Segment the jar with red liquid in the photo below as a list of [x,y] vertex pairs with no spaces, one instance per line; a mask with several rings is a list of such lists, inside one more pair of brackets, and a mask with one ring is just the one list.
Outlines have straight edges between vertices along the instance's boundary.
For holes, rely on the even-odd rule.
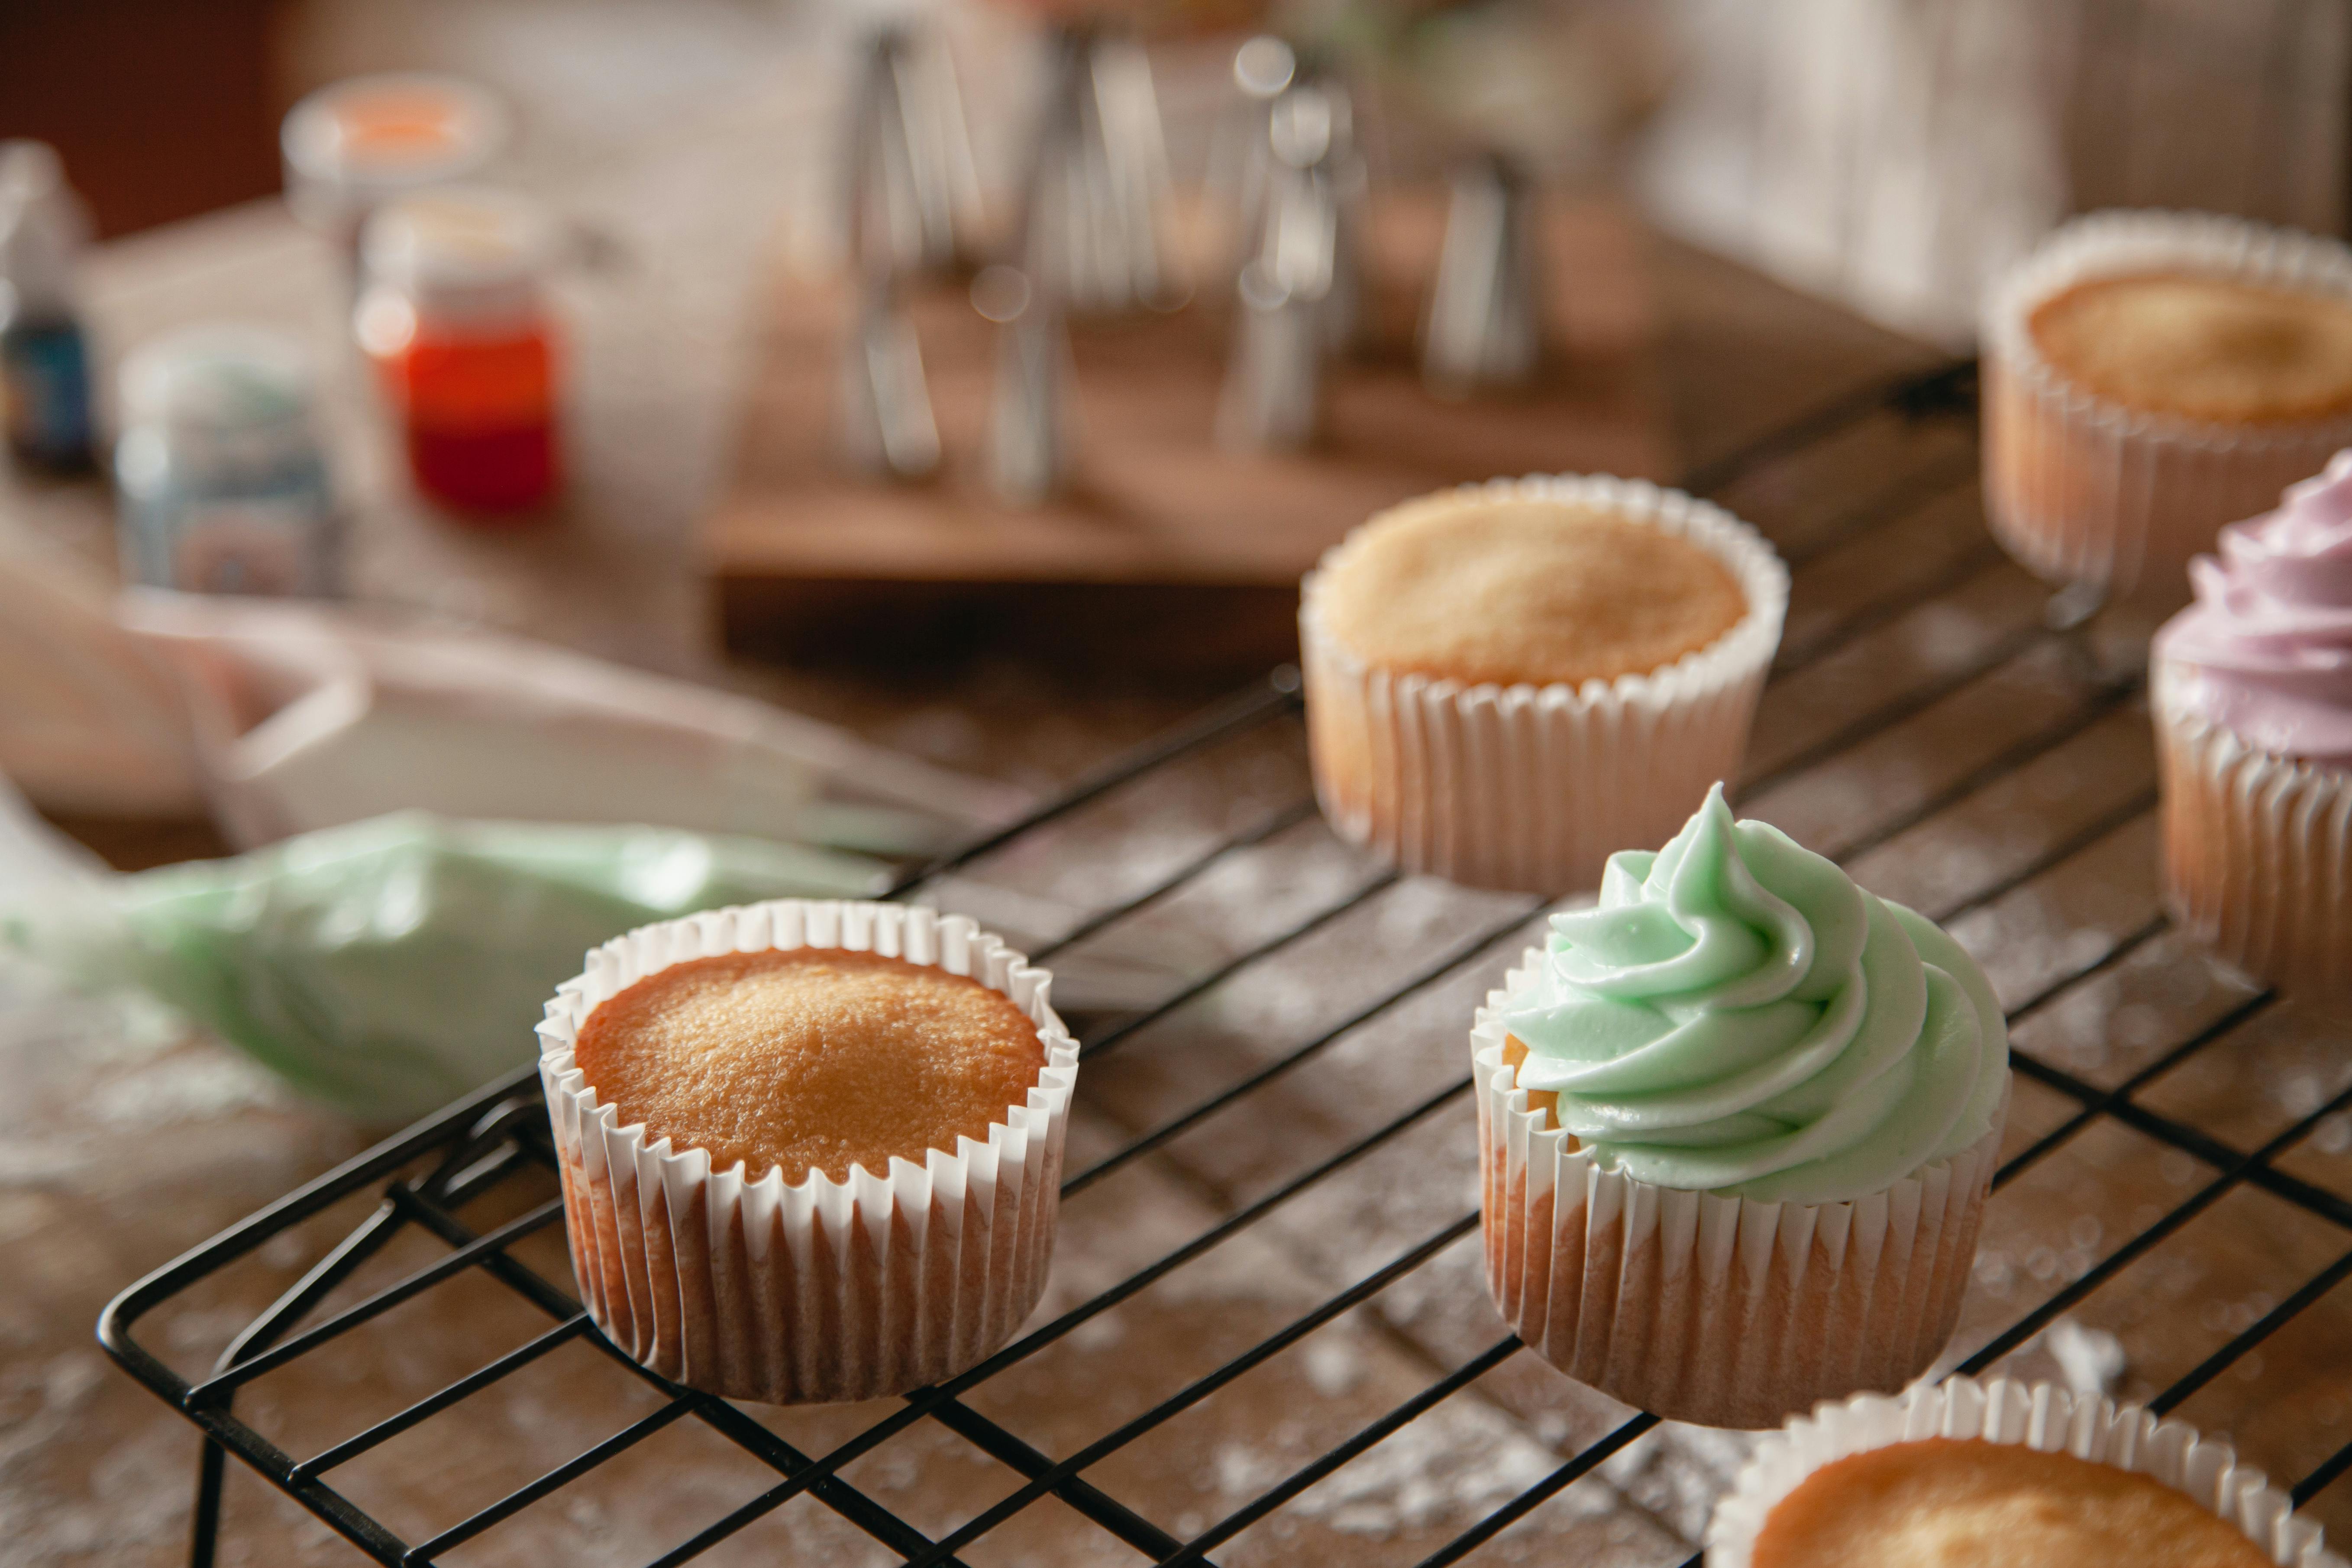
[[543,289],[555,252],[552,226],[540,208],[520,195],[485,188],[452,186],[406,195],[383,205],[368,222],[362,243],[364,281],[354,318],[359,344],[378,368],[387,402],[400,424],[413,479],[423,495],[455,511],[484,521],[510,519],[536,509],[558,486],[558,329]]

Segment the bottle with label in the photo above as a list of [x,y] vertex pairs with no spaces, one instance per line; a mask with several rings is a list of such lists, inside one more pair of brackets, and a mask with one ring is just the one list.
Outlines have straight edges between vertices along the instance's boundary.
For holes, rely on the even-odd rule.
[[87,214],[65,180],[56,151],[40,142],[0,141],[0,414],[11,454],[18,463],[57,473],[86,472],[94,463],[89,357],[75,298],[75,268],[89,232]]
[[190,592],[319,596],[340,591],[340,533],[315,421],[315,381],[299,342],[262,328],[217,325],[180,330],[142,346],[125,361],[120,387],[124,426],[115,449],[123,574],[131,581]]
[[507,519],[538,507],[558,485],[557,394],[559,332],[543,286],[554,255],[553,228],[540,207],[517,195],[484,188],[450,186],[402,197],[379,209],[363,237],[364,284],[353,321],[359,344],[378,367],[384,394],[400,424],[414,481],[430,500],[478,521]]

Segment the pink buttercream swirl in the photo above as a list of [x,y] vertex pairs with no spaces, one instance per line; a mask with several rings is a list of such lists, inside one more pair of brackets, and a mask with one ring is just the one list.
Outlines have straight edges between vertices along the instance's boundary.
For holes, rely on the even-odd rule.
[[2199,556],[2189,567],[2196,602],[2169,621],[2158,635],[2156,648],[2186,701],[2256,748],[2280,755],[2352,768],[2352,448],[2337,453],[2322,474],[2287,489],[2278,510],[2221,530],[2218,556]]

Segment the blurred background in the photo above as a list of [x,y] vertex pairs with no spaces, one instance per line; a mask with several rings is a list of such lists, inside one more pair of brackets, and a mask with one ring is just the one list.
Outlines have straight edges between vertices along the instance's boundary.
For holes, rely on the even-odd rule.
[[[2016,244],[1953,229],[1921,246],[1936,258],[1887,257],[1891,229],[1945,202],[2027,230],[2058,214],[2105,206],[2189,206],[2336,233],[2343,215],[2346,16],[2320,0],[1793,0],[1769,12],[1727,0],[1343,4],[1311,0],[1274,15],[1236,1],[1150,18],[1202,34],[1266,19],[1422,58],[1420,92],[1443,99],[1489,64],[1517,57],[1549,86],[1539,96],[1480,85],[1493,113],[1554,121],[1525,130],[1586,174],[1628,174],[1653,210],[1678,230],[1886,314],[1938,331],[1965,331],[1981,247]],[[646,141],[804,122],[816,134],[845,79],[803,63],[819,39],[850,37],[878,11],[750,1],[498,0],[387,5],[362,0],[98,0],[79,6],[11,5],[0,14],[0,133],[47,140],[60,150],[105,238],[273,195],[279,187],[278,121],[305,92],[358,72],[428,68],[468,75],[512,99],[522,124],[512,153],[517,174],[552,178],[646,152]],[[1220,51],[1181,38],[1167,41],[1165,99],[1179,163],[1195,165],[1223,64]],[[1009,126],[975,119],[975,137],[1002,161],[1012,153]],[[1543,35],[1539,57],[1512,47],[1532,27]],[[975,16],[958,16],[960,32],[992,31]]]
[[[861,641],[878,605],[949,629],[912,648],[927,658],[1019,642],[1011,603],[875,595],[856,584],[920,575],[871,539],[877,516],[932,527],[991,503],[1059,522],[1155,503],[1087,487],[1165,488],[1193,450],[1338,453],[1315,530],[1429,483],[1536,465],[1673,476],[1738,444],[1809,392],[1832,396],[1870,368],[1969,348],[1983,281],[2069,214],[2108,205],[2194,207],[2339,234],[2346,192],[2347,10],[2311,0],[1797,0],[1765,10],[1727,0],[1305,0],[1097,6],[1024,0],[911,9],[730,0],[222,0],[194,6],[100,0],[0,9],[0,135],[48,143],[96,247],[47,270],[89,360],[68,461],[112,467],[132,350],[193,323],[256,324],[291,338],[315,412],[339,594],[541,637],[641,668],[709,676],[712,646],[790,658]],[[524,279],[539,371],[437,370],[381,337],[431,289],[433,235],[369,271],[357,226],[384,194],[452,174],[520,199],[504,265]],[[1108,39],[1076,145],[1130,186],[1129,247],[1163,275],[1164,297],[1090,298],[1067,278],[1024,323],[1033,371],[1010,380],[963,289],[985,263],[1020,265],[1057,221],[1038,197],[1075,37]],[[441,174],[329,171],[285,206],[294,106],[338,82],[420,71],[479,99],[485,118]],[[1244,559],[1224,541],[1191,564],[1071,565],[1070,533],[1042,541],[1034,571],[1001,530],[974,563],[922,570],[958,583],[1113,574],[1263,585],[1216,608],[1232,637],[1157,663],[1123,648],[1104,668],[1224,684],[1287,646],[1288,584],[1322,544],[1302,535],[1282,560]],[[1506,384],[1511,333],[1553,338],[1551,431],[1491,450],[1363,478],[1407,400],[1362,389],[1371,365],[1417,354],[1423,383],[1455,395]],[[1314,363],[1278,350],[1280,311],[1234,314],[1237,275],[1283,201],[1329,228],[1353,340]],[[1181,413],[1114,408],[1132,377],[1038,352],[1073,319],[1146,321],[1189,300],[1181,347],[1202,384]],[[0,504],[109,573],[170,576],[109,495],[20,461]],[[914,235],[878,241],[921,405],[868,388],[865,414],[845,413],[836,366],[876,358],[889,330],[841,263],[886,226],[855,220],[860,180],[900,202],[925,189]],[[539,377],[524,469],[438,474],[416,431],[508,374]],[[1516,289],[1546,314],[1535,329],[1482,303],[1512,243],[1477,226],[1483,168],[1573,205],[1572,230]],[[1266,114],[1329,87],[1344,129],[1290,191],[1264,180]],[[1448,181],[1465,262],[1441,291],[1433,236],[1345,238]],[[898,132],[922,151],[860,155],[883,33],[909,39]],[[764,670],[723,676],[838,716],[831,691]],[[1281,71],[1253,79],[1236,50],[1259,27],[1285,38]],[[1171,417],[1202,422],[1184,441],[1139,453],[1129,435]],[[912,420],[913,458],[874,445],[891,416]],[[1274,494],[1222,458],[1209,483]],[[813,528],[778,546],[781,497]],[[852,496],[842,479],[878,465],[889,484]],[[0,768],[30,747],[0,721]],[[376,285],[375,347],[353,308]],[[929,536],[898,553],[939,561]],[[562,525],[499,529],[499,514]],[[938,465],[953,494],[919,489]]]

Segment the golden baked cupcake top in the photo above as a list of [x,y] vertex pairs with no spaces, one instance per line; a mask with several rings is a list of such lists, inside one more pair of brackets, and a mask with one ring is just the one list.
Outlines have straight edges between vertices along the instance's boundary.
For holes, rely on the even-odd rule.
[[1768,1514],[1751,1549],[1750,1568],[2082,1568],[2085,1564],[2129,1563],[2132,1568],[2269,1568],[2271,1559],[2231,1523],[2152,1477],[2063,1454],[1976,1439],[1930,1438],[1873,1449],[1833,1462],[1808,1477]]
[[1382,513],[1360,529],[1318,575],[1316,602],[1327,633],[1374,668],[1470,683],[1578,683],[1656,670],[1717,640],[1748,614],[1747,597],[1734,572],[1712,551],[1677,533],[1593,507],[1558,500],[1469,493],[1427,497]]
[[884,1176],[894,1154],[921,1164],[929,1149],[955,1152],[960,1135],[981,1140],[1036,1082],[1045,1056],[1036,1027],[1014,1002],[975,980],[885,955],[828,948],[726,953],[677,963],[639,981],[596,1006],[578,1029],[574,1060],[602,1102],[614,1106],[624,1125],[645,1122],[647,1140],[709,1151],[714,1171],[742,1163],[754,1181],[774,1165],[794,1184],[814,1169],[844,1181],[854,1163]]
[[2035,349],[2061,377],[2109,402],[2133,409],[2212,423],[2252,424],[2301,421],[2352,413],[2352,300],[2188,273],[2152,273],[2096,278],[2076,284],[2038,305],[2027,323]]

